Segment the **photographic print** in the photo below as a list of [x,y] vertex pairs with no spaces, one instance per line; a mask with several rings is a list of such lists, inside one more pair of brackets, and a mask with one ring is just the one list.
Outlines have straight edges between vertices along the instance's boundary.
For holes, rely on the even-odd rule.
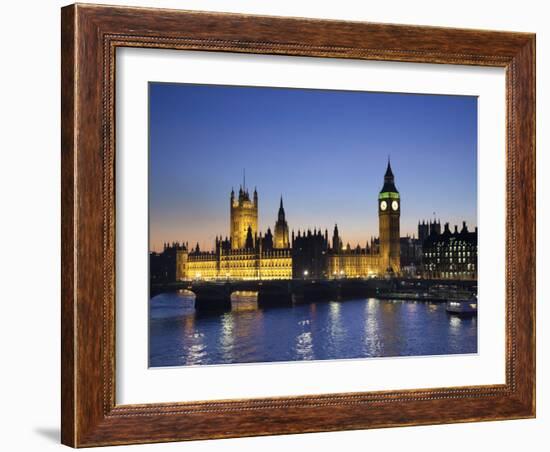
[[477,97],[464,96],[262,87],[159,83],[149,82],[149,367],[381,358],[477,353],[477,263],[478,257],[477,198]]

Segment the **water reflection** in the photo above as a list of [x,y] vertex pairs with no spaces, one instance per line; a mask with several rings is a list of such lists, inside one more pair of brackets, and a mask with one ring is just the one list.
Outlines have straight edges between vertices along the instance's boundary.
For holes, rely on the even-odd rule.
[[233,362],[233,355],[234,333],[234,316],[229,313],[222,314],[221,321],[220,346],[220,351],[223,357],[224,362]]
[[157,296],[150,301],[150,341],[149,362],[151,366],[164,366],[233,363],[306,360],[469,353],[477,353],[477,318],[460,318],[446,313],[444,304],[380,300],[374,298],[345,301],[322,302],[267,309],[258,308],[256,294],[241,294],[232,301],[233,307],[231,312],[198,315],[194,308],[193,296],[187,293],[170,293]]
[[327,353],[330,358],[336,358],[341,356],[343,347],[345,347],[344,341],[346,340],[346,326],[343,321],[341,312],[342,304],[341,302],[332,301],[328,303],[328,315],[326,319],[326,329],[328,333],[327,342]]
[[193,337],[197,341],[190,345],[188,353],[184,355],[186,365],[191,365],[198,364],[202,363],[206,353],[205,346],[201,341],[202,336],[199,334]]
[[296,344],[296,353],[299,358],[305,360],[310,360],[314,359],[313,346],[312,335],[311,331],[307,331],[302,333],[297,337]]
[[462,322],[462,320],[460,317],[456,316],[450,316],[449,318],[449,322],[451,330],[452,331],[456,331],[459,329]]
[[258,291],[237,291],[231,294],[231,301],[232,311],[239,311],[254,310],[258,309]]
[[379,309],[379,301],[371,298],[367,300],[365,307],[364,338],[364,356],[383,356],[383,344],[381,340],[379,328],[380,328]]

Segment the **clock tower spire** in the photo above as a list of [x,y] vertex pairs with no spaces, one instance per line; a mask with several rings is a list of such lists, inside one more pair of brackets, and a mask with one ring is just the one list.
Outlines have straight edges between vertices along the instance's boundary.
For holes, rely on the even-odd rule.
[[388,162],[386,172],[384,176],[384,183],[378,198],[380,252],[379,270],[380,274],[393,274],[395,275],[400,273],[400,214],[401,206],[400,195],[395,185],[395,180],[390,161],[388,156]]

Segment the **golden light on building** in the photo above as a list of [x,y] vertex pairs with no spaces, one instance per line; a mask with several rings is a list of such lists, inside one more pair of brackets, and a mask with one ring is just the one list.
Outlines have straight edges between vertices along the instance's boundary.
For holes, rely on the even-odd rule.
[[364,278],[391,273],[397,275],[400,271],[400,242],[399,233],[400,211],[400,196],[395,186],[389,161],[383,187],[379,195],[379,211],[380,238],[376,243],[372,240],[365,248],[344,246],[336,225],[330,247],[327,229],[323,234],[320,229],[308,230],[295,236],[293,231],[290,240],[282,196],[273,235],[269,227],[264,235],[258,230],[258,192],[254,190],[252,198],[244,185],[240,187],[238,195],[232,190],[230,196],[230,238],[216,237],[214,251],[200,251],[198,243],[194,250],[186,247],[177,251],[176,262],[176,279],[181,280],[264,280],[303,278]]

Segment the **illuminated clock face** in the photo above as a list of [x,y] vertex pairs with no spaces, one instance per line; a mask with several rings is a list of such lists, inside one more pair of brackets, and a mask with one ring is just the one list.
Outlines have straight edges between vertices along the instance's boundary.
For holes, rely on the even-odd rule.
[[399,206],[398,202],[394,200],[392,203],[392,209],[395,211],[397,211],[399,207]]
[[387,202],[385,201],[381,201],[380,205],[380,209],[383,211],[385,211],[387,208]]

